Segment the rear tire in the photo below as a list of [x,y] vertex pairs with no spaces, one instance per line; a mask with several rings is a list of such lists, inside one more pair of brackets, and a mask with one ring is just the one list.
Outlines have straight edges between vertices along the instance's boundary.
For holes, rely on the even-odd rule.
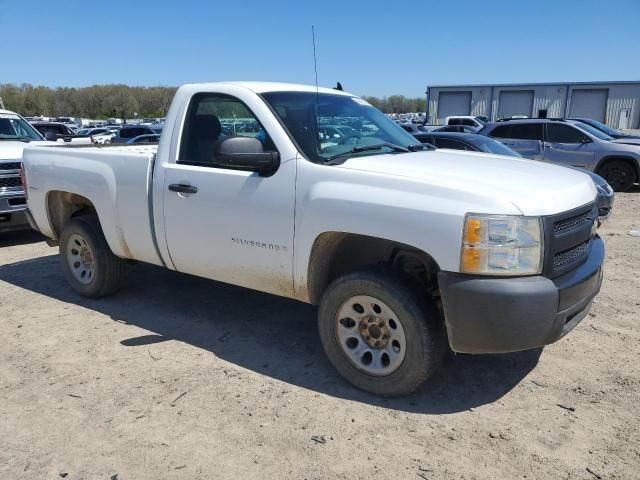
[[76,292],[86,297],[99,298],[113,294],[123,286],[129,268],[125,261],[113,254],[106,241],[98,219],[95,215],[90,215],[72,218],[65,226],[60,237],[60,245],[59,249],[63,271],[67,281]]
[[624,160],[611,160],[598,169],[596,173],[606,180],[614,191],[619,192],[625,192],[629,190],[637,180],[637,177],[635,169],[632,164]]
[[360,389],[382,396],[400,396],[413,392],[429,378],[439,367],[447,349],[445,330],[432,301],[412,283],[411,279],[390,270],[364,270],[338,277],[327,289],[321,301],[319,312],[319,332],[324,349],[331,363],[345,379]]

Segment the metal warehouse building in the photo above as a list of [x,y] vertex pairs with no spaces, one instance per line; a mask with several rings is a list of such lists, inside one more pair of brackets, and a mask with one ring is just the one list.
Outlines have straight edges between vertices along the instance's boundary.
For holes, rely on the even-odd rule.
[[533,118],[572,117],[588,117],[605,123],[613,128],[640,128],[640,82],[620,81],[614,82],[545,83],[531,84],[478,85],[458,86],[431,86],[427,88],[427,123],[443,124],[446,117],[453,115],[477,115],[486,116],[492,121],[517,115],[521,115]]

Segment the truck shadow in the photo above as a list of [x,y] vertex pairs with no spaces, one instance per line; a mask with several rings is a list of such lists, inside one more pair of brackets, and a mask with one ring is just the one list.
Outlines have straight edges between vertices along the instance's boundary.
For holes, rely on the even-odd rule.
[[0,233],[0,248],[41,242],[45,240],[44,236],[34,230],[22,230],[18,231]]
[[356,390],[338,375],[325,358],[316,330],[316,308],[299,302],[170,271],[149,265],[139,265],[134,268],[127,288],[111,298],[92,300],[76,295],[66,283],[59,267],[57,254],[0,266],[0,280],[61,301],[76,304],[104,314],[116,321],[140,327],[152,333],[124,340],[120,343],[127,348],[138,348],[163,341],[178,340],[208,351],[225,360],[267,376],[325,394],[369,404],[410,412],[438,414],[458,412],[496,401],[516,386],[537,364],[542,349],[516,354],[483,356],[451,355],[437,374],[419,391],[407,398],[385,399]]

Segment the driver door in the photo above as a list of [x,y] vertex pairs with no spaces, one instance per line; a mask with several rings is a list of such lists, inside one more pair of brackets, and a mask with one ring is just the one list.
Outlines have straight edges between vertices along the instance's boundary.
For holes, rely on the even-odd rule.
[[216,147],[222,139],[234,136],[251,136],[262,140],[265,151],[275,150],[275,146],[259,120],[241,100],[230,95],[215,93],[198,93],[192,97],[182,131],[181,142],[175,161],[166,164],[163,191],[164,223],[167,246],[172,263],[178,271],[275,294],[289,296],[293,294],[293,231],[295,196],[295,158],[282,158],[279,168],[272,176],[262,177],[256,172],[232,169],[216,161]]
[[547,123],[546,126],[544,146],[544,160],[556,164],[569,167],[585,167],[593,163],[595,152],[594,144],[587,135],[570,125],[559,123]]

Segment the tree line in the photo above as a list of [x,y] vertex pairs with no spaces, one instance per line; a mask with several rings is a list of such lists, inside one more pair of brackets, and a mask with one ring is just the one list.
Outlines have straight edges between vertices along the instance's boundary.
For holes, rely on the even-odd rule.
[[[19,113],[24,116],[37,116],[58,117],[65,116],[95,119],[144,117],[165,117],[177,87],[133,87],[121,84],[105,85],[96,85],[82,88],[62,87],[55,88],[25,84],[0,84],[0,97],[3,101],[5,108]],[[425,98],[410,98],[400,95],[386,97],[363,96],[365,100],[385,113],[425,112]]]
[[379,98],[372,96],[364,96],[363,98],[372,105],[385,113],[418,113],[426,111],[426,101],[425,97],[412,98],[408,98],[402,95],[390,95],[392,96]]
[[25,84],[18,85],[10,84],[0,84],[0,97],[3,101],[5,108],[19,113],[24,116],[45,116],[56,117],[65,116],[95,119],[118,118],[133,118],[136,113],[138,117],[164,117],[168,109],[176,89],[175,87],[132,87],[120,84],[108,85],[97,85],[80,88],[61,87],[55,88]]

